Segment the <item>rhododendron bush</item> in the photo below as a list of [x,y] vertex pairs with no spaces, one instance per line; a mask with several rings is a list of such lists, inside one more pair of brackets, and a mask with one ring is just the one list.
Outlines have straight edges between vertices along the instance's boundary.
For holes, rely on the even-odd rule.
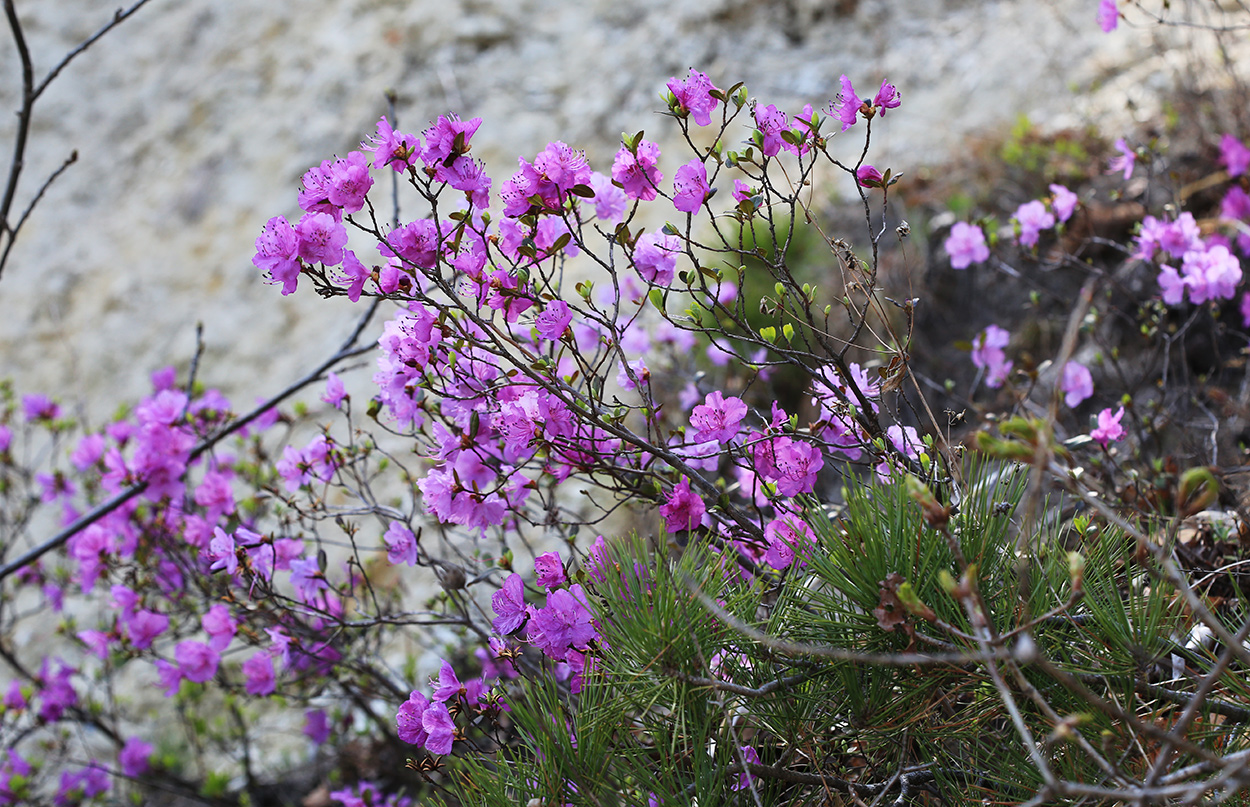
[[[1049,177],[999,225],[991,211],[938,232],[926,282],[898,213],[908,180],[897,167],[869,163],[874,132],[908,110],[889,77],[841,77],[836,96],[787,110],[693,67],[664,88],[662,134],[626,133],[609,159],[556,140],[501,174],[474,156],[474,135],[495,123],[448,114],[410,131],[390,111],[354,150],[311,166],[293,195],[300,213],[264,222],[252,261],[276,293],[348,297],[361,313],[337,353],[246,413],[206,382],[213,368],[156,371],[150,394],[101,428],[86,428],[49,396],[0,388],[0,659],[4,660],[0,804],[141,802],[162,793],[205,803],[694,803],[1186,803],[1231,797],[1246,781],[1248,622],[1236,568],[1247,527],[1217,505],[1230,440],[1212,431],[1210,455],[1169,443],[1167,410],[1231,401],[1238,361],[1223,361],[1189,386],[1174,387],[1188,331],[1246,345],[1241,299],[1249,204],[1245,132],[1224,134],[1202,187],[1221,196],[1147,213],[1150,186],[1131,240],[1089,231],[1100,194],[1122,195],[1140,161],[1166,167],[1163,150],[1118,139],[1113,159],[1065,185]],[[931,377],[922,289],[992,272],[1060,284],[1027,289],[1035,318],[1063,334],[1046,355],[979,309],[942,338],[970,350],[945,383]],[[826,222],[829,202],[856,211],[845,233]],[[820,243],[819,267],[796,259],[803,237]],[[1103,1],[1096,19],[1112,31],[1123,9]],[[1141,344],[1110,343],[1126,322]],[[799,394],[784,394],[782,375],[802,380]],[[290,762],[314,749],[311,773]]]

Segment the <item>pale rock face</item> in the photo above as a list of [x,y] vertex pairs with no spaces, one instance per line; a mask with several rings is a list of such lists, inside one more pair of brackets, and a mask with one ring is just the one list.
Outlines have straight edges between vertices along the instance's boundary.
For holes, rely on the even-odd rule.
[[[85,406],[97,420],[148,390],[148,372],[170,363],[185,368],[194,350],[195,324],[203,321],[206,347],[200,378],[223,389],[241,408],[279,388],[333,349],[352,327],[353,306],[304,292],[285,298],[264,283],[250,262],[255,236],[273,214],[297,215],[295,197],[302,172],[323,158],[352,150],[385,111],[384,90],[396,89],[401,127],[417,131],[445,110],[485,118],[473,147],[499,182],[512,173],[518,153],[529,158],[554,138],[587,149],[594,168],[608,170],[619,133],[643,128],[662,145],[675,141],[676,125],[655,113],[666,80],[696,65],[722,87],[742,79],[754,94],[789,111],[829,102],[844,71],[869,97],[883,76],[900,86],[904,102],[874,134],[873,162],[906,171],[951,152],[969,132],[1009,122],[1023,112],[1042,122],[1079,120],[1073,92],[1145,64],[1145,50],[1127,46],[1130,37],[1099,32],[1092,1],[850,0],[694,0],[690,2],[590,0],[182,0],[155,0],[74,62],[39,101],[17,210],[74,148],[80,160],[53,186],[25,229],[0,281],[0,351],[21,392],[41,391]],[[108,19],[118,4],[82,0],[17,0],[39,76]],[[17,109],[17,61],[6,31],[0,53],[0,109]],[[14,116],[0,115],[0,144],[7,157]],[[1123,107],[1112,99],[1097,112]]]

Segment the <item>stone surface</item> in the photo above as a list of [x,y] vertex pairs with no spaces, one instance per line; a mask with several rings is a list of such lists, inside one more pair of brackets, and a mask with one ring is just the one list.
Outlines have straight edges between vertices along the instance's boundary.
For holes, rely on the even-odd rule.
[[[39,101],[19,207],[74,148],[81,159],[50,190],[23,232],[0,284],[0,351],[19,388],[82,401],[97,418],[146,390],[150,370],[191,360],[196,322],[203,322],[207,350],[200,373],[242,405],[279,387],[332,349],[350,329],[352,306],[302,293],[286,299],[264,284],[250,262],[254,237],[270,215],[296,215],[295,194],[303,170],[327,156],[352,150],[385,110],[384,90],[398,91],[401,124],[416,131],[448,108],[485,119],[474,147],[501,180],[511,173],[516,154],[531,156],[552,138],[585,147],[598,170],[608,169],[620,131],[644,128],[663,144],[677,133],[672,121],[655,115],[664,81],[694,64],[723,86],[745,80],[753,94],[792,111],[830,101],[843,71],[865,90],[888,76],[903,92],[903,105],[880,127],[872,158],[906,171],[956,150],[969,132],[1008,123],[1023,112],[1042,122],[1070,122],[1083,113],[1071,94],[1133,69],[1138,94],[1167,84],[1169,76],[1145,65],[1140,32],[1100,33],[1091,0],[1051,0],[1045,3],[981,0],[837,0],[639,2],[527,0],[298,0],[155,0],[72,63]],[[105,22],[115,6],[87,0],[18,0],[38,75]],[[17,61],[8,38],[0,49],[0,108],[16,109]],[[14,119],[6,114],[0,126],[0,143],[11,143]]]

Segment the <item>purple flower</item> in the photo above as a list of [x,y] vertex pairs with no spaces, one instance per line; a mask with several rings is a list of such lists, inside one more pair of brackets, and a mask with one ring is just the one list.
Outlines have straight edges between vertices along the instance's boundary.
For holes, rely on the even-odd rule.
[[237,623],[231,615],[227,605],[219,603],[214,605],[201,617],[201,625],[210,638],[209,645],[213,650],[220,652],[226,649],[237,631]]
[[1017,210],[1015,216],[1021,228],[1019,243],[1023,246],[1030,248],[1036,246],[1041,230],[1048,229],[1055,225],[1055,217],[1040,200],[1034,200],[1021,205]]
[[714,440],[721,444],[729,444],[738,433],[748,410],[747,406],[740,398],[732,397],[726,399],[720,391],[714,391],[706,396],[704,403],[694,407],[689,421],[695,430],[689,439],[694,442],[705,442]]
[[957,222],[953,226],[944,244],[945,249],[951,258],[951,266],[955,269],[965,269],[973,263],[979,263],[988,259],[990,253],[981,229],[965,222]]
[[673,204],[676,209],[680,211],[693,214],[699,211],[710,192],[706,165],[699,158],[690,161],[678,169],[674,178],[674,191]]
[[707,75],[690,68],[688,77],[680,81],[675,77],[671,78],[666,85],[675,97],[680,108],[688,112],[698,126],[708,126],[711,122],[710,114],[720,101],[711,95],[711,90],[717,90]]
[[418,550],[414,533],[403,523],[399,521],[392,521],[389,525],[383,539],[388,547],[388,559],[391,564],[398,565],[402,563],[411,566],[416,566],[418,558]]
[[271,654],[259,650],[242,664],[242,670],[246,678],[245,685],[246,692],[254,696],[265,696],[274,692],[276,687],[276,676]]
[[543,337],[554,341],[560,339],[565,333],[572,321],[573,315],[567,303],[561,299],[548,302],[543,311],[535,317],[535,326],[539,334]]
[[337,160],[331,164],[328,174],[328,199],[331,204],[350,214],[360,211],[364,206],[365,197],[374,182],[370,176],[367,160],[361,152],[353,151],[345,158]]
[[856,120],[863,102],[855,93],[852,83],[844,73],[840,78],[841,90],[838,97],[837,106],[833,113],[842,123],[842,131],[846,131],[855,124]]
[[433,693],[433,702],[444,703],[450,700],[458,699],[460,695],[464,693],[465,688],[461,683],[450,663],[444,660],[441,665],[438,684]]
[[624,213],[628,203],[628,198],[623,190],[614,185],[611,178],[595,171],[591,176],[590,184],[594,192],[595,216],[606,223],[617,224],[623,220]]
[[295,227],[295,231],[299,239],[299,257],[310,263],[320,262],[326,266],[336,266],[342,262],[348,235],[344,225],[328,213],[305,213]]
[[1110,174],[1122,171],[1124,181],[1129,180],[1134,170],[1136,158],[1136,152],[1128,146],[1125,139],[1121,137],[1115,141],[1114,147],[1121,153],[1109,161],[1106,173]]
[[154,750],[153,746],[137,737],[131,737],[126,742],[118,756],[118,761],[124,775],[132,778],[141,776],[149,771],[149,760]]
[[668,532],[673,533],[695,529],[701,525],[706,511],[706,506],[700,497],[690,489],[690,480],[684,476],[680,483],[674,487],[665,503],[658,509],[663,518]]
[[747,201],[752,197],[753,191],[749,184],[743,180],[734,179],[734,189],[732,193],[733,198],[739,203]]
[[396,717],[397,733],[401,741],[414,745],[422,745],[428,736],[423,723],[423,716],[431,704],[420,692],[412,691],[408,700],[399,707]]
[[59,406],[47,396],[40,394],[29,394],[23,396],[22,401],[26,423],[39,422],[48,423],[60,417],[61,411]]
[[170,620],[167,616],[145,609],[135,613],[128,620],[123,616],[122,623],[128,636],[131,646],[136,649],[146,649],[168,628]]
[[505,580],[503,587],[492,595],[492,608],[497,616],[492,622],[493,629],[502,636],[514,633],[524,625],[528,617],[524,599],[524,585],[520,575],[514,573]]
[[1108,33],[1116,29],[1118,22],[1118,15],[1115,0],[1100,0],[1097,12],[1097,19],[1102,31]]
[[1004,350],[1010,339],[1009,332],[992,323],[973,340],[972,360],[975,367],[987,370],[986,385],[991,388],[1000,388],[1013,366],[1012,362],[1006,360]]
[[677,255],[681,252],[681,241],[678,237],[661,233],[646,233],[639,237],[635,245],[634,264],[640,276],[649,282],[661,286],[669,286],[673,281]]
[[331,372],[327,379],[325,391],[320,400],[340,410],[343,402],[347,397],[343,383],[336,373]]
[[376,134],[371,136],[368,141],[360,143],[363,150],[374,152],[374,167],[379,169],[389,166],[393,171],[401,173],[412,166],[415,158],[421,151],[421,141],[414,135],[407,134],[394,130],[385,116],[378,121]]
[[617,384],[624,390],[631,390],[636,389],[638,385],[648,385],[650,378],[650,371],[642,357],[628,363],[628,366],[618,361],[618,373],[616,377]]
[[1122,405],[1115,413],[1108,407],[1097,414],[1097,427],[1090,432],[1090,437],[1096,441],[1105,449],[1110,442],[1121,440],[1127,434],[1121,424],[1121,419],[1126,411]]
[[1239,309],[1243,319],[1243,327],[1250,328],[1250,292],[1248,292],[1243,294]]
[[777,109],[775,105],[761,106],[757,104],[754,111],[754,115],[757,127],[762,136],[761,150],[766,157],[776,156],[787,145],[780,134],[789,129],[789,120],[787,115]]
[[213,561],[210,567],[211,571],[223,569],[230,575],[236,574],[238,563],[234,538],[228,534],[220,527],[215,527],[214,536],[210,542],[208,553],[209,558]]
[[1066,405],[1073,408],[1093,395],[1093,383],[1092,376],[1088,368],[1081,364],[1070,360],[1063,368],[1061,383],[1061,389],[1064,393]]
[[317,745],[324,744],[330,735],[330,725],[326,713],[320,709],[306,711],[305,725],[303,731],[304,735]]
[[856,178],[859,185],[869,188],[879,188],[883,187],[884,179],[880,171],[873,166],[865,164],[856,170]]
[[1059,222],[1066,222],[1072,215],[1079,201],[1079,197],[1063,185],[1051,184],[1048,189],[1053,193],[1052,208],[1055,216]]
[[598,636],[587,603],[585,592],[580,584],[574,584],[568,590],[560,589],[549,592],[546,606],[534,612],[527,629],[527,635],[534,646],[550,657],[558,660],[562,659],[571,646],[582,651]]
[[[741,754],[741,761],[744,767],[753,764],[760,765],[760,759],[756,750],[751,746],[744,746],[739,749]],[[755,777],[747,770],[739,774],[735,784],[731,786],[731,790],[738,791],[750,787]]]
[[885,110],[899,107],[901,98],[896,86],[883,79],[881,86],[873,100],[874,107],[878,108],[882,117],[884,117]]
[[1231,134],[1226,133],[1221,137],[1219,162],[1225,166],[1230,177],[1237,177],[1247,173],[1250,168],[1250,150],[1239,140]]
[[467,122],[461,121],[455,114],[440,116],[434,125],[423,132],[427,144],[420,156],[427,168],[438,169],[452,157],[458,157],[468,151],[470,140],[482,123],[482,118],[475,118]]
[[217,650],[202,642],[191,640],[180,642],[175,648],[175,657],[181,677],[196,683],[204,683],[211,679],[216,673],[220,660],[220,656]]
[[661,152],[658,145],[651,141],[641,140],[634,152],[623,145],[617,152],[612,169],[612,179],[620,185],[628,198],[643,201],[649,201],[656,198],[658,185],[663,180],[663,175],[656,166]]
[[550,552],[539,555],[535,558],[534,562],[538,585],[546,589],[550,590],[566,582],[567,579],[562,561],[557,552]]
[[301,267],[298,257],[300,242],[295,230],[286,218],[278,216],[270,219],[265,225],[260,236],[255,241],[256,254],[253,258],[253,264],[263,272],[267,272],[272,283],[283,283],[282,295],[289,295],[296,290]]
[[1235,288],[1242,278],[1242,271],[1238,260],[1224,245],[1217,245],[1204,249],[1195,250],[1185,253],[1182,267],[1185,277],[1183,282],[1189,290],[1190,301],[1195,304],[1201,304],[1209,300],[1230,299],[1235,296]]
[[423,727],[428,736],[425,741],[424,747],[433,754],[442,755],[448,754],[452,749],[456,728],[447,708],[444,703],[432,703],[424,712],[422,719]]
[[290,565],[291,574],[290,579],[300,596],[305,603],[312,602],[320,590],[328,589],[328,585],[314,557],[292,561]]

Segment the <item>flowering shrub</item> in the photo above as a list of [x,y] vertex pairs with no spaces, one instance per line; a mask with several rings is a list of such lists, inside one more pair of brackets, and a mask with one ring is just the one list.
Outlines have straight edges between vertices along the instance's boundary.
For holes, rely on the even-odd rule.
[[[417,134],[384,116],[358,149],[309,168],[296,195],[299,218],[271,217],[255,241],[255,268],[282,291],[348,297],[363,314],[337,354],[246,415],[195,376],[159,370],[150,395],[102,428],[82,428],[51,398],[0,390],[1,657],[8,666],[0,724],[0,803],[103,804],[138,781],[196,799],[257,803],[279,755],[260,737],[302,734],[284,753],[361,745],[383,765],[326,790],[339,804],[403,804],[427,794],[449,803],[787,803],[831,796],[909,804],[923,798],[1182,803],[1233,792],[1243,784],[1244,621],[1229,529],[1180,556],[1178,529],[1218,499],[1216,474],[1149,455],[1165,424],[1145,417],[1157,364],[1121,362],[1097,325],[1112,313],[1158,341],[1166,368],[1186,329],[1219,320],[1241,284],[1250,150],[1231,132],[1219,141],[1221,216],[1213,227],[1202,209],[1143,214],[1127,256],[1152,298],[1091,308],[1104,272],[1071,256],[1059,238],[1081,227],[1098,190],[1046,181],[999,232],[992,218],[954,222],[934,263],[966,277],[1040,266],[1083,288],[1060,300],[1070,325],[1048,364],[999,324],[967,322],[971,361],[990,392],[967,391],[982,460],[967,461],[954,408],[940,424],[921,384],[950,392],[915,369],[917,299],[884,272],[883,255],[911,231],[890,221],[902,174],[867,163],[874,126],[906,110],[888,79],[866,100],[844,74],[838,97],[793,113],[693,69],[668,81],[664,112],[690,151],[675,158],[641,132],[624,135],[610,166],[556,140],[502,179],[471,152],[483,120],[444,115]],[[812,188],[832,186],[853,200],[863,230],[826,235]],[[804,227],[818,231],[828,283],[806,281],[792,249]],[[1120,139],[1112,168],[1119,182],[1166,156]],[[420,213],[388,224],[377,206],[378,182],[401,186]],[[372,397],[354,402],[339,372],[367,351],[374,361]],[[280,405],[317,383],[327,424]],[[783,368],[803,380],[794,404],[767,387]],[[149,682],[156,706],[115,690],[123,676]],[[1051,512],[1046,486],[1067,490],[1080,513]],[[660,533],[649,542],[603,537],[647,522]],[[854,164],[832,156],[832,138],[858,138]],[[404,590],[409,580],[440,587],[424,604]],[[1097,12],[1105,31],[1116,26],[1122,10],[1104,1]],[[360,345],[378,310],[388,314],[374,345]],[[48,643],[21,645],[21,634],[55,625]],[[1181,556],[1211,572],[1196,582],[1177,563]]]

